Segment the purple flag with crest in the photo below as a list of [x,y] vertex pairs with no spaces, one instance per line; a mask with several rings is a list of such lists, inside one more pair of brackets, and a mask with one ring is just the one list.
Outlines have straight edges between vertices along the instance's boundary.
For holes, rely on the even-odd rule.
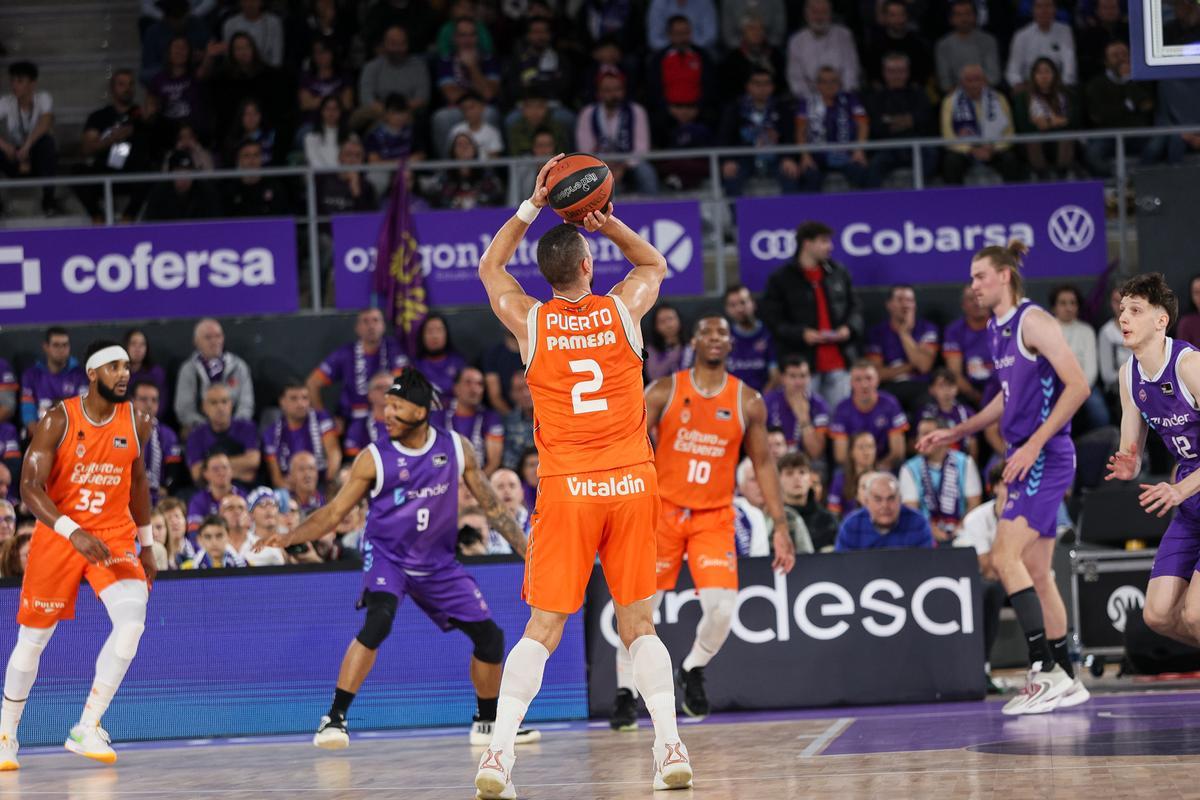
[[387,268],[375,270],[374,303],[380,307],[393,325],[396,336],[404,345],[410,357],[415,355],[418,330],[428,311],[427,297],[412,212],[409,188],[405,179],[406,161],[401,161],[397,170],[376,244],[379,262]]

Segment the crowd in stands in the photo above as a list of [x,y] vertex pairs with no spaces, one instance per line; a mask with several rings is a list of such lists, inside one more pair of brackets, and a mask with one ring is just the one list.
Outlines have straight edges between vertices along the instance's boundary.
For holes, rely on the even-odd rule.
[[[308,372],[284,381],[277,397],[263,397],[245,360],[226,348],[222,325],[204,318],[194,326],[194,349],[170,376],[157,360],[150,330],[133,328],[123,338],[131,357],[130,399],[157,422],[143,451],[155,510],[154,530],[164,569],[260,566],[357,558],[366,512],[360,507],[327,537],[291,552],[251,552],[262,531],[291,528],[338,490],[353,458],[372,442],[386,440],[385,395],[393,376],[410,364],[426,373],[441,395],[433,420],[467,439],[502,501],[526,527],[535,499],[538,456],[533,441],[533,407],[515,340],[509,335],[473,359],[454,349],[451,319],[434,312],[424,319],[412,354],[389,334],[383,313],[374,308],[358,313],[351,337]],[[760,305],[745,287],[731,286],[721,307],[733,333],[729,372],[763,393],[768,415],[768,443],[777,462],[793,539],[800,553],[885,547],[978,545],[979,535],[968,530],[994,492],[1004,445],[996,426],[957,446],[915,455],[913,444],[922,434],[959,423],[995,394],[986,319],[969,288],[962,293],[961,317],[942,327],[925,318],[912,286],[896,285],[889,291],[884,322],[866,328],[859,293],[832,253],[833,231],[816,221],[797,227],[797,255],[773,272]],[[40,358],[15,373],[9,360],[0,359],[0,499],[0,575],[18,575],[33,523],[18,499],[22,451],[30,427],[58,400],[86,391],[87,381],[66,328],[47,328]],[[1095,390],[1074,421],[1075,436],[1110,426],[1117,417],[1116,370],[1129,355],[1111,318],[1098,331],[1082,318],[1086,308],[1078,288],[1064,284],[1040,299],[1058,320]],[[646,319],[646,381],[687,368],[692,362],[691,323],[663,301]],[[737,548],[742,556],[768,553],[771,525],[749,461],[737,469]],[[468,496],[460,498],[461,549],[464,554],[510,553]],[[1199,277],[1192,284],[1193,307],[1180,321],[1178,334],[1200,346]]]
[[[645,151],[712,146],[746,147],[748,155],[720,162],[723,190],[736,196],[753,177],[787,192],[820,190],[831,172],[860,188],[878,186],[897,168],[911,167],[911,150],[867,151],[855,146],[865,141],[941,135],[947,145],[922,153],[925,173],[956,185],[981,164],[1008,180],[1112,172],[1112,142],[1013,145],[1006,137],[1017,133],[1143,127],[1149,136],[1129,143],[1143,163],[1173,161],[1200,147],[1200,135],[1151,136],[1153,126],[1200,124],[1200,80],[1135,81],[1130,78],[1129,29],[1122,0],[967,0],[850,2],[842,0],[533,0],[506,4],[493,0],[142,0],[141,61],[111,75],[109,104],[89,115],[82,130],[80,174],[166,170],[179,177],[154,187],[120,184],[123,220],[278,214],[301,209],[302,184],[248,176],[220,191],[193,176],[216,167],[248,169],[299,163],[338,170],[324,174],[317,191],[322,214],[375,208],[391,176],[361,173],[362,165],[432,158],[462,162],[462,167],[422,176],[413,183],[419,203],[458,210],[527,195],[536,170],[497,171],[488,162],[497,155],[545,157],[574,149],[629,156],[609,161],[621,189],[647,194],[699,186],[709,173],[706,159],[645,162]],[[37,65],[23,61],[8,64],[11,93],[0,99],[0,171],[9,176],[51,177],[57,169],[53,96],[39,85]],[[1165,3],[1167,35],[1191,42],[1200,32],[1200,12],[1192,1]],[[804,143],[845,145],[845,149],[783,156],[749,152],[756,147]],[[93,217],[102,218],[99,187],[80,187],[79,199]],[[60,209],[53,188],[42,197],[47,215]],[[953,144],[964,136],[983,136],[989,144]]]

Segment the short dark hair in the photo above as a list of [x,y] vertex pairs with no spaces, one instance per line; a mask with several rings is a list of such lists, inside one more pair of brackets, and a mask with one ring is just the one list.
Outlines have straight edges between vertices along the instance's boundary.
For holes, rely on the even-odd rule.
[[158,392],[161,400],[161,391],[158,385],[151,379],[147,377],[141,377],[132,382],[129,387],[127,397],[131,398],[136,397],[137,389],[144,387],[149,387]]
[[238,155],[244,150],[249,147],[254,147],[259,149],[260,153],[263,152],[262,144],[258,141],[251,139],[243,139],[238,145],[236,151]]
[[674,14],[667,19],[666,28],[668,30],[678,22],[684,22],[691,26],[691,21],[688,16],[681,14]]
[[70,334],[66,328],[61,326],[50,326],[45,330],[44,337],[44,342],[48,344],[53,336],[66,336],[69,338]]
[[811,469],[811,462],[809,458],[805,453],[797,451],[792,451],[785,454],[778,459],[777,468],[780,473],[787,469],[803,469],[807,470]]
[[8,72],[10,78],[24,77],[34,81],[38,80],[39,72],[37,66],[31,61],[24,60],[14,62],[9,65]]
[[484,102],[482,97],[476,92],[472,90],[468,90],[461,95],[458,104],[461,104],[465,102],[476,102],[483,104]]
[[987,471],[987,484],[989,488],[994,487],[1004,482],[1003,477],[1004,471],[1006,467],[1006,460],[1000,459]]
[[867,358],[857,358],[851,365],[851,371],[858,369],[870,369],[875,370],[878,374],[878,364],[875,362]]
[[307,390],[306,384],[293,377],[286,380],[281,386],[278,397],[283,398],[290,390]]
[[786,435],[785,431],[781,426],[777,425],[767,425],[767,435],[775,434]]
[[1122,298],[1129,297],[1135,297],[1144,299],[1151,305],[1165,310],[1169,317],[1168,328],[1174,327],[1178,317],[1178,301],[1177,297],[1166,281],[1165,276],[1157,272],[1136,275],[1124,283],[1119,290]]
[[912,284],[902,283],[891,284],[888,294],[888,300],[891,300],[899,290],[913,290],[915,295],[915,289]]
[[808,366],[808,361],[801,355],[797,353],[791,353],[784,357],[779,363],[780,372],[783,373],[789,368],[793,367]]
[[222,450],[220,451],[211,451],[204,456],[202,463],[202,473],[206,471],[212,460],[219,457],[229,458],[228,454]]
[[930,384],[940,381],[944,381],[952,384],[956,384],[956,379],[952,372],[947,367],[939,367],[932,372],[930,376]]
[[1084,303],[1084,299],[1082,293],[1077,286],[1070,284],[1062,284],[1053,288],[1049,295],[1049,306],[1053,308],[1060,296],[1065,293],[1072,294],[1075,298],[1081,312]]
[[536,259],[540,271],[552,288],[557,289],[568,286],[579,277],[579,265],[587,257],[588,253],[583,237],[574,224],[562,223],[552,228],[540,237],[537,244]]
[[228,534],[228,525],[222,516],[214,514],[205,517],[198,526],[197,530],[197,534],[206,528],[211,527],[219,527]]
[[101,350],[110,347],[122,347],[120,343],[111,339],[99,339],[91,342],[86,350],[85,356],[85,360]]
[[750,69],[746,76],[746,80],[745,83],[747,84],[756,77],[765,76],[772,80],[774,82],[776,77],[773,71],[764,67],[759,66]]
[[821,237],[833,237],[833,231],[831,227],[822,222],[810,220],[801,223],[796,229],[795,233],[797,250],[801,248],[804,242],[814,240]]
[[746,286],[740,283],[734,283],[726,288],[723,294],[723,300],[728,300],[733,295],[738,293],[748,288]]

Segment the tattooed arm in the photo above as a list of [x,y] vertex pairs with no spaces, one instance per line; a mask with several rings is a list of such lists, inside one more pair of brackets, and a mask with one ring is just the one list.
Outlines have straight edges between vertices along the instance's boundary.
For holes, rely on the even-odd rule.
[[459,437],[464,458],[463,481],[485,512],[490,528],[500,534],[511,546],[514,552],[524,558],[526,550],[526,537],[511,513],[501,502],[492,487],[487,477],[480,468],[472,446]]

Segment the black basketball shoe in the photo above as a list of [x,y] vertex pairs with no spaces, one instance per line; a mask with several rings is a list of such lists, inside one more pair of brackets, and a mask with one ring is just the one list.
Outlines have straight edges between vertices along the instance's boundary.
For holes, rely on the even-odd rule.
[[705,691],[703,667],[696,667],[686,672],[682,667],[676,673],[677,681],[683,692],[682,709],[688,716],[696,718],[707,716],[710,712],[710,705]]

